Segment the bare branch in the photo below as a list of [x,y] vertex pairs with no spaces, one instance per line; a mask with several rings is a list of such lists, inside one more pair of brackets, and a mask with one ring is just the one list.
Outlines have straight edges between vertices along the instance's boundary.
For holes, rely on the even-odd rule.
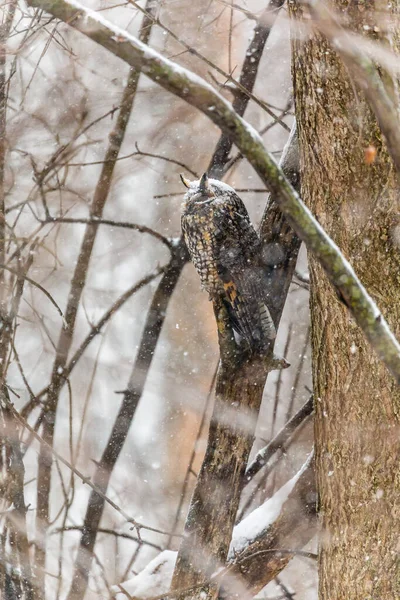
[[[49,388],[47,405],[43,420],[43,438],[51,446],[53,445],[55,421],[55,416],[61,389],[65,380],[63,374],[68,358],[68,354],[72,343],[77,313],[86,279],[98,228],[92,224],[87,224],[72,280],[66,310],[66,327],[61,330],[58,342]],[[90,209],[90,219],[102,218],[103,210],[110,191],[117,158],[120,151],[136,94],[141,69],[133,66],[129,73],[115,127],[109,136],[109,144],[106,151],[105,158]],[[42,445],[38,463],[37,510],[37,529],[44,539],[46,529],[49,519],[49,507],[51,483],[51,461],[43,453]],[[45,547],[37,549],[36,561],[43,572],[45,561]],[[144,19],[141,30],[143,39],[147,41],[151,28],[148,19]],[[44,590],[45,585],[44,578],[39,583],[40,588]]]
[[[280,393],[282,385],[282,377],[283,371],[279,371],[277,380],[275,386],[274,402],[273,407],[273,411],[271,423],[271,436],[274,434],[278,408],[280,397]],[[286,338],[283,355],[284,359],[287,359],[290,345],[292,337],[293,328],[293,324],[289,323],[287,336]]]
[[[239,81],[241,88],[235,91],[235,96],[232,106],[239,116],[243,116],[247,107],[257,77],[258,69],[263,53],[264,48],[279,11],[285,0],[271,0],[265,10],[259,18],[253,33],[253,38],[246,52]],[[223,133],[218,141],[217,146],[210,162],[209,169],[209,177],[220,178],[228,161],[229,154],[234,143],[228,133]],[[243,90],[247,90],[246,94]]]
[[[97,487],[95,483],[92,483],[91,478],[86,476],[64,458],[56,451],[36,432],[34,428],[30,426],[28,422],[24,419],[21,416],[9,400],[4,398],[1,398],[2,403],[17,421],[26,429],[30,432],[34,439],[36,439],[44,449],[48,458],[54,457],[69,469],[85,484],[86,484],[98,495],[124,518],[126,522],[132,524],[138,532],[143,529],[168,536],[172,533],[145,525],[130,516],[112,500]],[[176,535],[177,538],[182,536]]]
[[198,179],[199,175],[184,163],[175,159],[161,155],[153,153],[145,152],[139,149],[137,142],[136,141],[135,146],[137,150],[137,155],[147,157],[154,158],[165,161],[178,166],[184,169]]
[[[158,154],[144,152],[140,150],[137,143],[135,143],[136,151],[124,156],[118,157],[117,160],[118,162],[124,160],[135,157],[139,157],[141,156],[159,159],[160,160],[174,164],[182,168],[189,173],[191,173],[194,177],[198,178],[198,174],[186,164],[180,161]],[[104,164],[105,161],[92,161],[90,162],[82,162],[78,163],[68,162],[68,167],[77,167],[97,165]]]
[[229,133],[235,144],[252,165],[264,183],[275,196],[277,204],[291,226],[320,262],[332,283],[339,291],[344,301],[373,348],[400,384],[400,346],[391,332],[386,321],[356,276],[352,267],[303,203],[263,144],[262,140],[254,129],[232,110],[231,105],[206,82],[186,69],[173,63],[120,28],[108,22],[95,12],[72,0],[29,0],[29,4],[46,10],[103,46],[133,66],[144,68],[147,76],[166,89],[199,109],[224,131]]
[[[196,455],[196,447],[202,431],[205,424],[207,412],[213,393],[214,386],[215,384],[219,365],[217,363],[212,379],[209,390],[203,410],[202,415],[197,434],[189,461],[184,480],[177,509],[174,520],[172,531],[175,531],[180,519],[182,509],[189,483],[190,474],[193,473],[193,465]],[[172,539],[168,539],[167,547],[168,547]]]
[[29,282],[32,285],[41,291],[50,301],[56,309],[62,319],[64,325],[65,321],[64,316],[62,311],[52,296],[42,285],[35,281],[31,278],[8,266],[4,264],[0,264],[0,269],[4,269],[17,276],[17,277]]
[[[10,32],[16,9],[17,4],[17,0],[10,0],[8,7],[3,9],[5,14],[4,21],[0,27],[0,263],[5,263],[5,231],[6,227],[5,216],[5,191],[4,187],[5,181],[5,161],[7,148],[6,125],[7,93],[6,62],[6,45]],[[4,272],[0,270],[0,313],[3,317],[5,299],[4,296]]]
[[[141,545],[147,546],[153,548],[162,552],[163,548],[156,544],[142,539],[142,538],[125,533],[106,528],[98,528],[98,533],[101,534],[111,535],[112,536],[133,541]],[[52,533],[56,534],[64,531],[83,531],[83,526],[64,526],[66,527],[56,529]]]
[[[67,381],[72,371],[92,341],[101,331],[106,324],[112,317],[123,305],[133,295],[145,286],[167,270],[168,266],[157,268],[154,272],[144,277],[125,292],[119,297],[103,315],[99,321],[92,326],[88,334],[73,355],[67,364],[63,372],[63,376],[64,382]],[[26,417],[30,412],[41,400],[48,392],[49,385],[35,395],[32,395],[29,401],[21,411],[21,416]],[[44,408],[41,414],[41,421],[46,408]]]
[[[289,132],[289,128],[285,122],[281,120],[279,116],[274,113],[265,102],[262,101],[253,94],[250,88],[246,88],[242,81],[237,81],[228,73],[215,64],[194,48],[188,44],[178,36],[169,28],[162,24],[159,19],[152,17],[154,23],[156,24],[169,34],[174,39],[184,46],[187,51],[201,60],[215,70],[234,86],[238,92],[244,95],[248,100],[251,99],[264,110],[285,129]],[[149,12],[144,9],[134,0],[127,0],[132,4],[140,11],[147,15]],[[246,64],[242,74],[251,66],[251,57],[249,57],[250,62]],[[275,21],[272,11],[272,20]],[[282,0],[272,0],[274,2]],[[252,52],[255,52],[254,47]]]
[[147,226],[126,222],[122,222],[99,218],[93,219],[95,218],[78,218],[56,217],[49,216],[46,220],[42,220],[41,223],[45,224],[50,223],[68,223],[72,224],[76,223],[80,224],[99,225],[107,225],[113,227],[125,228],[148,234],[160,241],[170,250],[172,249],[172,242],[167,238],[161,234]]
[[312,326],[308,325],[306,334],[300,354],[299,360],[297,365],[296,370],[295,376],[293,382],[285,420],[287,421],[291,418],[294,404],[299,385],[300,379],[303,372],[304,363],[306,358],[306,353],[310,340],[311,327]]
[[32,575],[32,567],[29,552],[29,542],[27,533],[26,518],[27,509],[24,496],[24,478],[25,472],[19,437],[18,427],[7,405],[9,401],[7,390],[4,386],[0,394],[0,445],[4,454],[8,451],[3,445],[7,446],[10,453],[7,468],[7,473],[2,473],[2,494],[4,498],[11,492],[9,499],[12,509],[6,515],[13,537],[13,544],[18,555],[20,569],[19,578],[25,592],[27,600],[33,600],[37,597]]
[[89,333],[71,358],[65,369],[64,376],[66,380],[69,377],[73,369],[91,342],[101,331],[105,325],[116,312],[122,307],[125,302],[146,285],[155,279],[161,274],[166,272],[169,268],[169,264],[165,267],[159,267],[152,273],[138,282],[119,297],[113,305],[106,311],[102,317],[96,324],[92,326]]
[[[241,553],[232,560],[232,571],[228,572],[227,578],[229,584],[229,574],[234,574],[241,578],[246,588],[254,595],[264,587],[280,573],[294,556],[300,552],[302,547],[312,539],[317,532],[318,523],[316,509],[316,489],[314,467],[314,460],[311,455],[305,467],[288,499],[283,505],[280,515],[274,522],[259,538],[255,540]],[[296,547],[292,553],[290,549],[294,543]],[[222,590],[230,588],[222,583]],[[233,599],[234,594],[228,594],[228,597]]]
[[247,483],[252,479],[277,451],[281,449],[298,426],[303,423],[306,418],[313,413],[313,400],[312,395],[292,418],[291,418],[270,443],[259,451],[246,470],[245,477]]
[[245,8],[242,7],[232,2],[230,3],[225,0],[216,0],[219,2],[225,5],[225,6],[233,8],[233,9],[242,13],[249,19],[251,20],[258,21],[258,17],[253,13]]
[[184,265],[187,261],[187,256],[184,245],[180,243],[175,249],[172,259],[165,272],[154,294],[146,320],[145,329],[139,347],[137,356],[129,380],[127,388],[124,392],[120,408],[101,458],[97,466],[93,479],[97,489],[102,490],[100,495],[93,489],[89,499],[85,516],[83,530],[75,568],[76,572],[69,595],[69,600],[81,597],[83,592],[86,588],[91,562],[91,554],[93,550],[101,517],[104,507],[104,496],[114,467],[123,447],[134,415],[139,401],[142,395],[147,375],[154,356],[154,349],[159,338],[171,292],[174,288]]

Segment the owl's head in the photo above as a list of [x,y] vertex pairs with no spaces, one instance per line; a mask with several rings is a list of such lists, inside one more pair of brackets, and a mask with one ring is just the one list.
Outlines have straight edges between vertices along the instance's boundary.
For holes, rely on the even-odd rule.
[[191,204],[201,205],[211,202],[216,198],[218,198],[227,194],[235,193],[234,189],[228,185],[216,179],[209,179],[206,172],[204,173],[200,180],[188,181],[181,173],[180,177],[182,182],[187,189],[187,191],[184,197],[184,205]]

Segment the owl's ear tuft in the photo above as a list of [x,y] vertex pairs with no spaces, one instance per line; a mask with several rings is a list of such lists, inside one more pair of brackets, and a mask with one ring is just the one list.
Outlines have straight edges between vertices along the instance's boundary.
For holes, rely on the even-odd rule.
[[200,182],[199,188],[200,192],[205,193],[207,193],[210,189],[207,172],[206,174],[206,171],[202,176]]
[[199,191],[204,195],[205,195],[209,197],[213,197],[215,195],[213,190],[210,184],[207,173],[204,173],[202,177],[201,178],[199,186]]
[[183,184],[186,188],[189,188],[190,186],[190,181],[185,178],[181,172],[180,177],[180,178]]

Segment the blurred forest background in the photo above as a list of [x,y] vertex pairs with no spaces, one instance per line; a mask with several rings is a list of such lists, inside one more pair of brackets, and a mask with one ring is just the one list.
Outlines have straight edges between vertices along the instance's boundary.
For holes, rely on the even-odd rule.
[[[158,315],[153,296],[180,235],[180,206],[184,192],[178,173],[192,179],[206,171],[221,133],[205,116],[142,76],[128,108],[132,77],[127,66],[105,50],[42,11],[28,9],[24,2],[7,1],[1,9],[1,124],[0,199],[5,215],[0,232],[2,273],[1,320],[2,331],[1,378],[15,407],[33,428],[86,477],[94,477],[127,390],[135,396],[132,423],[118,460],[113,464],[107,494],[129,516],[160,531],[181,534],[190,497],[205,448],[218,356],[218,344],[212,306],[191,263],[185,266],[170,300]],[[266,5],[259,0],[236,3],[223,0],[160,0],[156,2],[89,0],[85,4],[134,35],[150,36],[150,46],[204,77],[230,101],[233,97],[229,79],[238,77],[255,26]],[[49,515],[38,492],[38,480],[47,484],[46,459],[34,434],[19,423],[15,433],[22,439],[28,549],[44,564],[47,598],[64,598],[68,590],[91,489],[56,458],[51,471]],[[253,452],[266,445],[309,397],[311,385],[307,269],[306,254],[302,249],[279,330],[276,349],[292,366],[268,376]],[[293,121],[288,10],[277,3],[276,16],[264,50],[246,118],[262,135],[267,148],[279,160]],[[140,571],[163,548],[177,549],[180,538],[142,529],[139,536],[123,515],[106,503],[97,537],[87,598],[108,597],[110,587]],[[248,514],[296,473],[312,447],[312,423],[307,421],[285,450],[276,455],[274,466],[266,477],[261,473],[243,495],[241,515]],[[263,598],[282,597],[311,600],[317,597],[316,564],[300,555],[259,595]],[[238,156],[223,178],[240,192],[255,226],[259,225],[268,194],[252,169]],[[165,318],[155,353],[141,362],[146,323]],[[12,528],[2,512],[2,562],[13,565]],[[98,226],[86,225],[94,202],[105,207],[97,215],[108,222]],[[9,486],[19,485],[6,474],[1,484],[6,512]],[[118,115],[122,105],[127,121],[121,147]],[[106,172],[118,149],[114,172]],[[118,302],[129,289],[125,302]]]

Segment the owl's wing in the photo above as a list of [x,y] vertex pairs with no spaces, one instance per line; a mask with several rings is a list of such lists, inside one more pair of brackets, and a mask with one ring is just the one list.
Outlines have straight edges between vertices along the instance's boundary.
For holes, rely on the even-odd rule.
[[264,300],[264,292],[262,282],[262,273],[256,265],[256,258],[259,250],[260,240],[249,219],[246,209],[245,214],[237,212],[234,206],[225,206],[221,209],[215,211],[215,224],[219,232],[220,238],[219,250],[217,258],[217,269],[225,290],[227,305],[234,329],[247,340],[250,346],[260,348],[267,347],[276,334],[274,324]]

